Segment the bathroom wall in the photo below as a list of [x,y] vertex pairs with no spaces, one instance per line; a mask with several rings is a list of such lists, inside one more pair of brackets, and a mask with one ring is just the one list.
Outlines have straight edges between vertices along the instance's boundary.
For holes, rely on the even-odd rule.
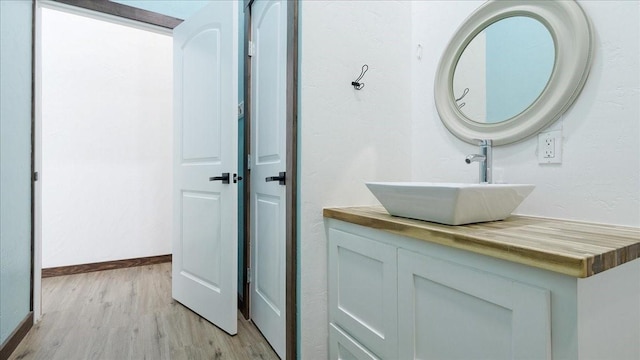
[[[515,212],[521,214],[634,226],[640,226],[640,43],[640,1],[578,1],[593,23],[596,40],[595,55],[590,76],[579,98],[563,117],[549,127],[563,130],[562,164],[540,166],[537,159],[537,138],[533,137],[512,145],[501,146],[494,149],[494,176],[497,181],[513,183],[532,183],[537,187]],[[429,56],[411,57],[412,77],[412,180],[419,181],[477,182],[477,164],[468,165],[463,162],[465,155],[476,151],[476,147],[458,140],[446,130],[439,119],[433,100],[433,81],[440,55],[458,26],[483,2],[477,1],[412,1],[412,50],[421,44]]]
[[4,342],[30,312],[31,260],[31,95],[31,70],[32,58],[31,45],[32,1],[10,1],[2,0],[0,4],[0,82],[0,278],[0,345]]
[[[410,63],[411,49],[410,2],[370,1],[303,1],[300,5],[301,18],[300,37],[300,106],[299,110],[300,138],[300,221],[299,225],[300,257],[300,357],[304,359],[327,359],[328,344],[327,307],[327,246],[322,211],[323,207],[377,203],[364,184],[365,181],[409,180],[411,162]],[[349,84],[359,76],[363,64],[368,64],[369,69],[362,79],[366,86],[358,92]]]
[[171,253],[172,115],[172,36],[44,8],[42,12],[42,205],[42,268],[160,255]]

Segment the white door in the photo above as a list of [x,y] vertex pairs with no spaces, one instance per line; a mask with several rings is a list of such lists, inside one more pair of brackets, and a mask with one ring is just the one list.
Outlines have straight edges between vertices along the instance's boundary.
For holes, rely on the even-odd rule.
[[285,182],[275,179],[285,173],[286,167],[286,64],[287,15],[286,1],[255,1],[252,6],[251,38],[253,43],[254,51],[251,60],[252,81],[251,134],[251,256],[252,279],[251,286],[251,318],[280,357],[285,359],[285,223]]
[[237,121],[238,1],[215,1],[174,29],[174,195],[172,295],[175,299],[230,334],[237,333],[237,184],[233,177],[237,172]]

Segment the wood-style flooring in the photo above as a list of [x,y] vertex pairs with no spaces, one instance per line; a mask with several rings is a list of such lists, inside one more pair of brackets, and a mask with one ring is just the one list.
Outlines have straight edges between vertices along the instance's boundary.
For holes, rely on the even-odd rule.
[[11,355],[10,359],[45,359],[49,360],[102,359],[110,360],[141,359],[279,359],[253,324],[238,315],[238,335],[230,336],[171,298],[171,263],[161,264],[48,278],[42,280],[43,316]]

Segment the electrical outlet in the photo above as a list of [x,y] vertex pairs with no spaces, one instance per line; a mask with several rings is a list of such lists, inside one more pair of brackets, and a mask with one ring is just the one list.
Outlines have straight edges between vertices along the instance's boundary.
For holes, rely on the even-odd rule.
[[562,134],[561,130],[552,130],[554,131],[543,132],[538,135],[538,159],[540,164],[561,163],[562,156]]
[[548,137],[544,139],[543,146],[543,158],[548,159],[554,158],[555,156],[555,138],[551,137]]

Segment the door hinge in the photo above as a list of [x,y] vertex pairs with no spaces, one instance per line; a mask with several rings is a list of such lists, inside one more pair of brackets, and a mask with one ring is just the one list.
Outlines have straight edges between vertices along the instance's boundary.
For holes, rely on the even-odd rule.
[[39,177],[39,176],[38,172],[34,172],[33,175],[33,180],[34,182],[38,181]]
[[247,268],[247,283],[251,283],[252,281],[252,275],[251,268]]
[[248,41],[248,56],[251,57],[255,55],[255,43],[252,41]]
[[245,113],[244,105],[244,101],[238,104],[238,119],[242,119],[240,118],[244,117]]
[[251,170],[251,156],[249,153],[247,156],[247,170]]

